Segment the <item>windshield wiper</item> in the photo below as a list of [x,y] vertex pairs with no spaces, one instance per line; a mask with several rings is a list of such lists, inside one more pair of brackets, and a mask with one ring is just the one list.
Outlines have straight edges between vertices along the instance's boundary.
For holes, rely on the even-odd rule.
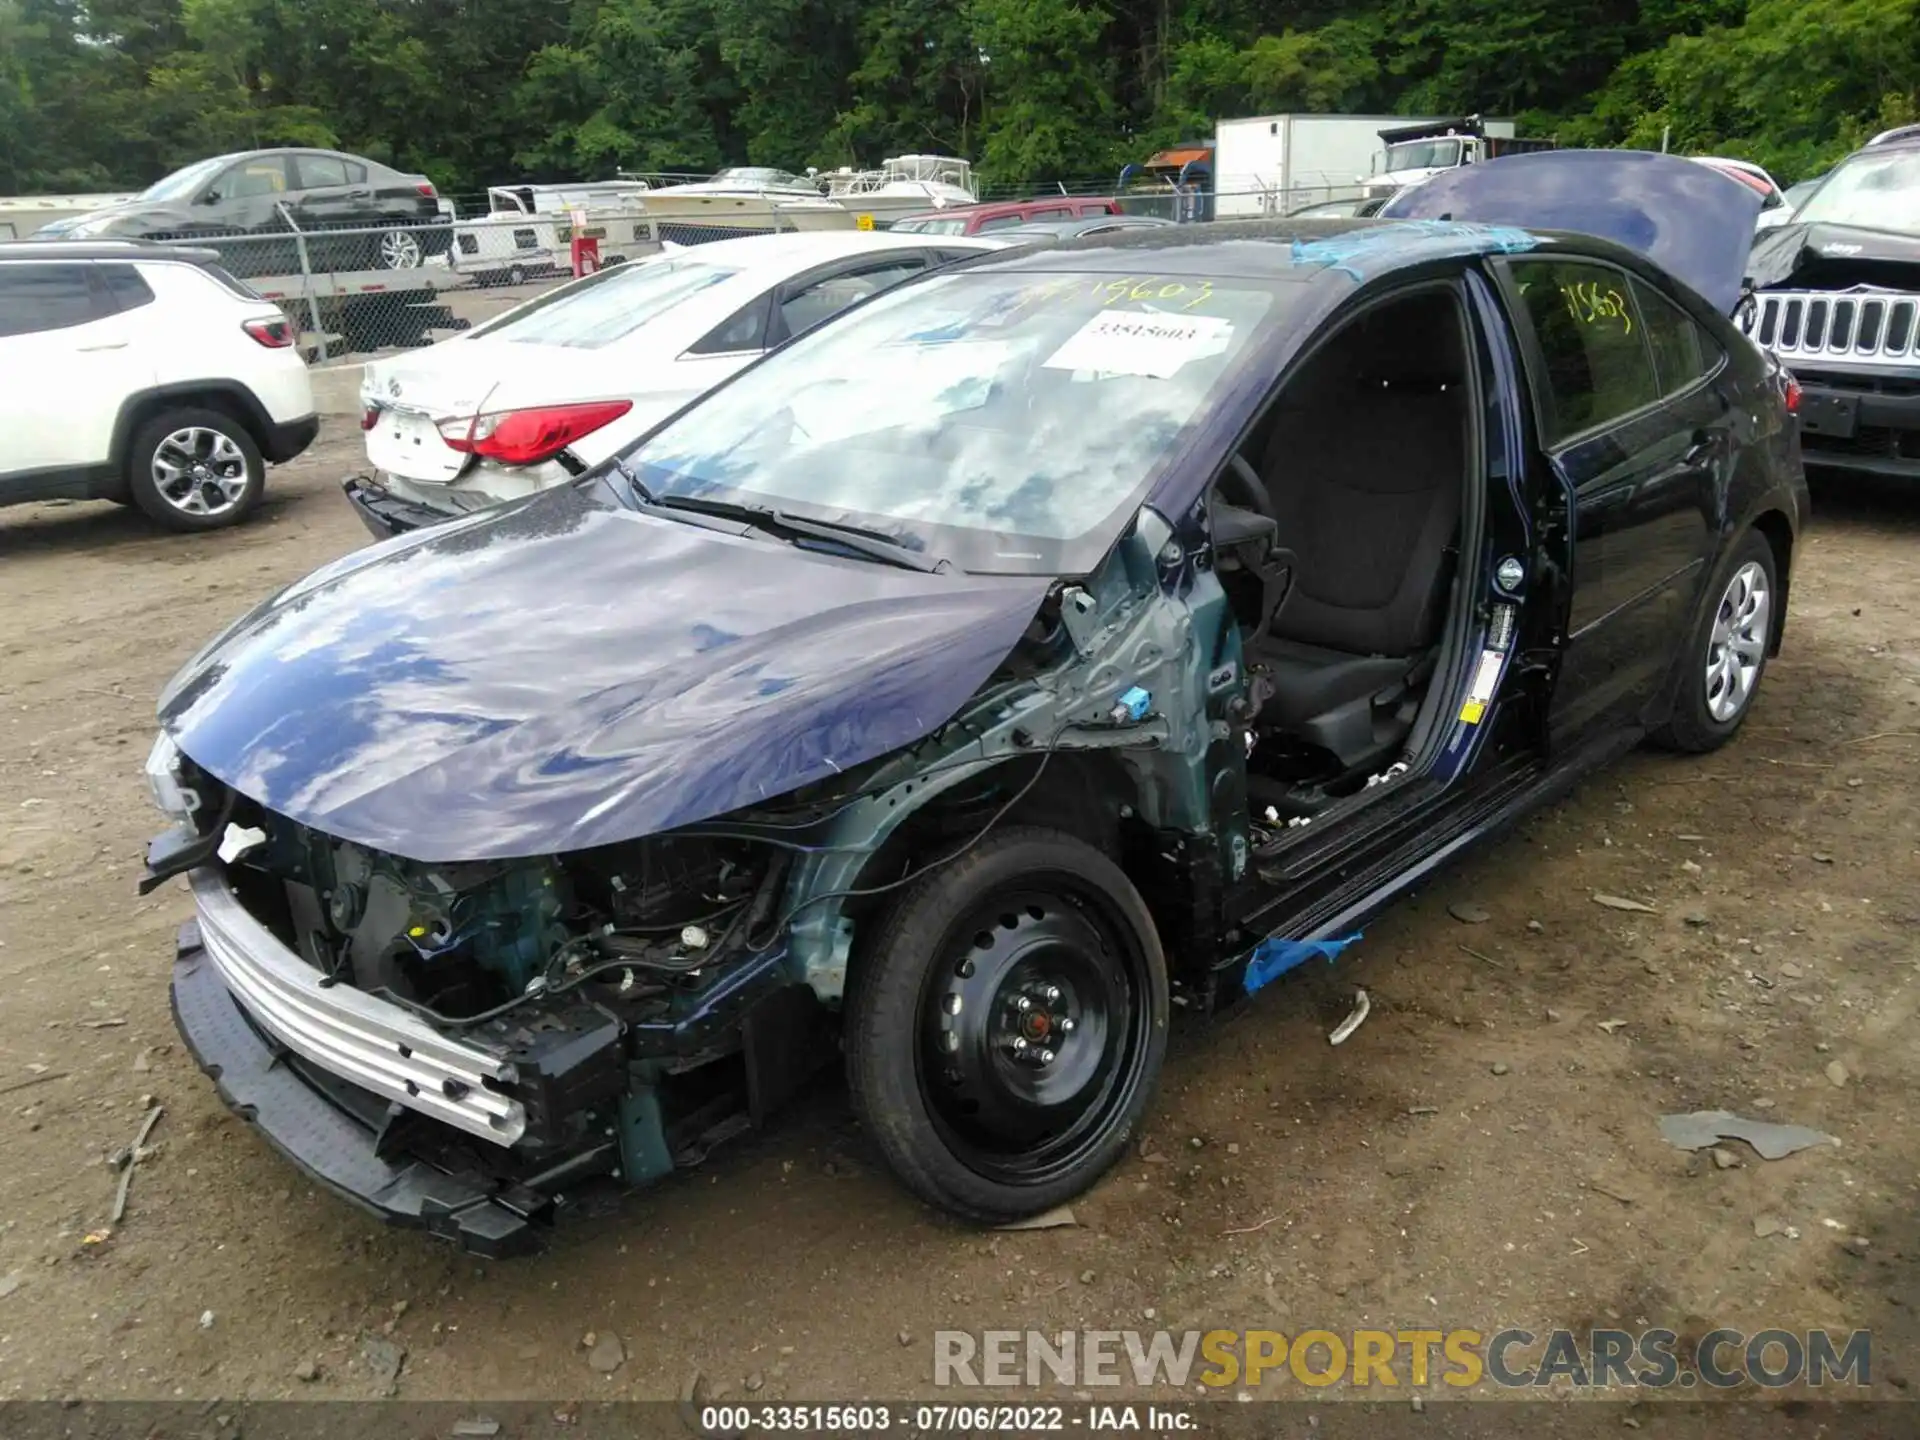
[[935,559],[871,530],[849,524],[796,517],[774,507],[688,496],[673,495],[651,500],[656,508],[664,510],[689,510],[718,517],[739,519],[761,529],[830,542],[879,561],[925,573],[941,573],[950,568],[947,559]]
[[658,507],[659,502],[657,498],[617,454],[610,461],[611,466],[622,478],[634,499],[645,505]]

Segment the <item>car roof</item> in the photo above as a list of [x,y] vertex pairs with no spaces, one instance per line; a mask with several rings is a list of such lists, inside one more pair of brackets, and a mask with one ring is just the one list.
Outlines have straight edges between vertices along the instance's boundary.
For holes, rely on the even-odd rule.
[[1173,223],[1157,217],[1107,213],[1081,216],[1065,219],[1029,221],[1015,227],[1000,228],[991,234],[1002,239],[1016,239],[1022,234],[1072,236],[1109,227],[1115,230],[1159,228]]
[[73,262],[102,261],[176,261],[197,265],[218,264],[220,257],[214,250],[135,240],[53,240],[11,241],[0,245],[0,261],[50,261]]
[[979,202],[971,205],[954,205],[900,216],[897,221],[917,221],[955,216],[991,218],[1011,214],[1021,215],[1068,206],[1092,204],[1107,205],[1112,203],[1112,197],[1105,195],[1055,195],[1012,201]]
[[787,272],[855,255],[900,250],[927,250],[960,246],[994,249],[985,238],[871,231],[845,230],[753,235],[683,247],[669,253],[753,272]]
[[963,262],[966,271],[1140,275],[1150,263],[1153,274],[1180,279],[1257,280],[1308,285],[1339,283],[1349,286],[1434,260],[1538,251],[1581,254],[1618,263],[1637,263],[1676,280],[1655,258],[1603,237],[1584,233],[1481,223],[1412,219],[1322,219],[1278,217],[1132,229],[1021,246],[1006,253]]
[[1920,148],[1920,125],[1901,128],[1863,148],[1877,152]]
[[1028,247],[968,263],[968,270],[1059,270],[1064,256],[1073,256],[1075,268],[1097,273],[1136,271],[1142,264],[1142,252],[1152,252],[1154,270],[1173,276],[1229,276],[1237,278],[1305,280],[1332,269],[1351,274],[1353,254],[1364,250],[1371,270],[1397,269],[1435,256],[1435,240],[1446,242],[1450,254],[1497,253],[1517,248],[1516,235],[1530,243],[1549,237],[1484,225],[1335,218],[1323,219],[1282,217],[1123,229],[1094,235],[1069,237],[1046,248]]
[[262,147],[210,156],[205,156],[174,168],[168,175],[202,164],[220,162],[236,162],[250,158],[272,156],[322,155],[339,158],[392,174],[413,174],[365,156],[324,146],[294,146]]

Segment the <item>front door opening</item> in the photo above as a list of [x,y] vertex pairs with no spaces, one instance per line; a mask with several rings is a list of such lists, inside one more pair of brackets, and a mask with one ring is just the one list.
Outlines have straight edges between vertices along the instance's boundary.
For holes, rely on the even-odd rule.
[[1257,817],[1285,821],[1314,816],[1409,763],[1447,632],[1477,447],[1464,315],[1452,290],[1428,290],[1380,303],[1331,337],[1291,377],[1221,479],[1212,513],[1221,576],[1238,616],[1255,698],[1247,791]]

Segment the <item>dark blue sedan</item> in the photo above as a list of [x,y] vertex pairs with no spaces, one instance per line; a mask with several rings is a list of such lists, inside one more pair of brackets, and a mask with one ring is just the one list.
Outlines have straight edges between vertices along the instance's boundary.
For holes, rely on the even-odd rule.
[[1002,253],[891,290],[772,354],[571,486],[353,554],[274,597],[210,644],[166,690],[149,779],[175,824],[150,849],[148,886],[186,873],[200,913],[181,938],[172,991],[182,1033],[229,1103],[308,1173],[380,1214],[497,1254],[527,1246],[596,1186],[642,1186],[775,1113],[814,1070],[842,1059],[865,1129],[914,1193],[989,1223],[1039,1212],[1087,1188],[1119,1157],[1152,1098],[1173,1013],[1206,1014],[1347,943],[1374,913],[1453,856],[1642,741],[1706,752],[1738,732],[1779,643],[1805,501],[1791,379],[1730,323],[1758,197],[1690,161],[1577,152],[1499,160],[1424,187],[1413,220],[1170,227]]

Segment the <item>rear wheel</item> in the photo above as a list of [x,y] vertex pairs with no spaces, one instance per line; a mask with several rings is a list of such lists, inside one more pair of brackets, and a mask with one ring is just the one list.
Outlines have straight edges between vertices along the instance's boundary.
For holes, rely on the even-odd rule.
[[158,524],[179,531],[213,530],[237,523],[257,505],[264,488],[265,464],[256,443],[243,425],[221,412],[185,407],[158,415],[143,424],[133,438],[127,461],[127,491],[133,503]]
[[375,268],[386,270],[404,270],[417,269],[424,263],[427,251],[421,235],[409,227],[394,227],[381,231],[374,239],[373,261]]
[[1703,753],[1719,747],[1737,732],[1751,707],[1764,674],[1776,616],[1779,591],[1773,549],[1762,534],[1747,531],[1713,583],[1716,602],[1701,621],[1681,662],[1684,667],[1670,718],[1652,737],[1657,744],[1682,752]]
[[1058,831],[1022,827],[1001,832],[910,887],[888,916],[852,979],[846,1006],[849,1080],[857,1110],[901,1180],[923,1200],[967,1218],[994,1223],[1038,1213],[1085,1191],[1120,1157],[1151,1098],[1166,1050],[1169,998],[1164,959],[1149,912],[1125,874],[1100,851]]

